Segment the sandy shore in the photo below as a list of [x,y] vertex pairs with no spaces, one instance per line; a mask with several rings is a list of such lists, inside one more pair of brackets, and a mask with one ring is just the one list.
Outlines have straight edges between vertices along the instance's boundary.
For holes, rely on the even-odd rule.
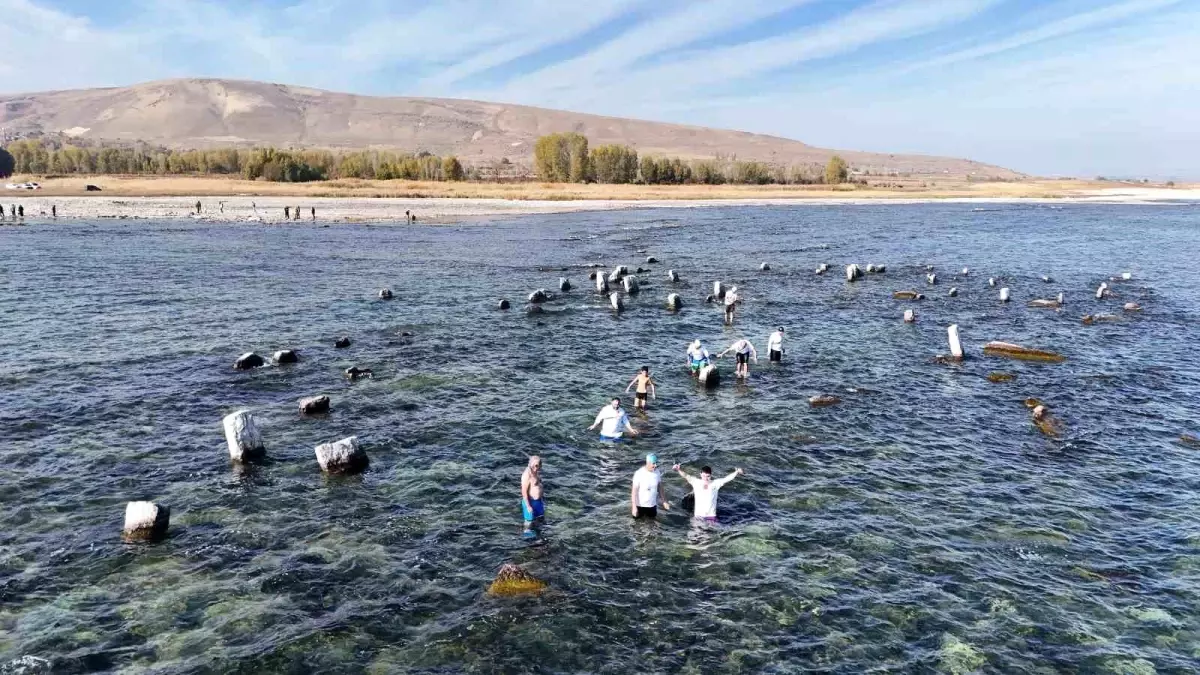
[[[403,222],[407,213],[415,214],[419,222],[444,223],[491,217],[622,209],[719,207],[758,205],[787,205],[953,203],[978,204],[1028,202],[1051,203],[1077,202],[1098,203],[1151,203],[1182,200],[1200,200],[1200,189],[1168,189],[1132,188],[1083,191],[1059,197],[896,197],[883,200],[879,198],[843,197],[703,199],[594,199],[560,200],[461,198],[286,197],[270,196],[216,197],[212,196],[138,197],[52,195],[39,193],[1,194],[0,199],[9,222],[11,204],[24,205],[26,220],[50,218],[52,205],[59,219],[189,219],[220,222],[285,222],[284,209],[300,208],[302,222],[316,220],[320,222]],[[200,215],[194,211],[197,201],[201,202]],[[287,222],[295,221],[293,212]]]

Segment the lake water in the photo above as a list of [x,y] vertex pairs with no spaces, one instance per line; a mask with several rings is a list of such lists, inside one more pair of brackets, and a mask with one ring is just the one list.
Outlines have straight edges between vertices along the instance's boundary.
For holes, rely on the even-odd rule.
[[[191,223],[69,222],[0,228],[0,673],[31,672],[688,672],[1194,672],[1200,660],[1200,453],[1181,434],[1199,435],[1200,209],[1193,205],[1130,206],[934,204],[675,209],[542,216],[447,226],[270,226]],[[722,523],[700,527],[676,511],[650,524],[629,518],[629,481],[647,451],[670,463],[746,471],[721,492]],[[687,342],[700,337],[714,353],[744,335],[764,353],[766,336],[779,324],[788,329],[784,364],[754,366],[748,382],[701,393],[684,369]],[[659,391],[632,444],[603,444],[585,427],[643,364],[651,367]],[[258,417],[271,461],[248,471],[230,466],[220,418],[241,407]],[[544,457],[548,518],[537,546],[521,538],[518,477],[533,452]],[[589,287],[587,264],[644,266],[642,291],[617,318]],[[170,536],[158,544],[121,543],[124,504],[152,498],[173,507]],[[314,445],[355,434],[371,458],[360,477],[324,478],[315,463]],[[484,591],[503,563],[517,563],[549,584],[538,597],[495,599]],[[1064,364],[1036,364],[984,357],[979,348],[992,339],[1061,351]],[[240,352],[297,348],[301,363],[240,373],[230,366]],[[717,278],[740,287],[744,305],[732,330],[704,298]],[[523,298],[539,286],[554,290],[560,275],[577,285],[538,316],[525,316]],[[1062,439],[1045,438],[1032,424],[1024,398],[1042,398],[1063,424]],[[959,324],[969,359],[958,365],[936,364],[950,322]],[[302,419],[296,400],[316,393],[332,396],[332,414]],[[848,285],[841,270],[847,262],[887,264],[887,272]],[[1092,297],[1100,280],[1131,271],[1108,301]],[[374,379],[349,382],[340,373],[352,364],[374,369]],[[1098,311],[1122,315],[1120,322],[1084,326],[1080,317]],[[1062,291],[1064,311],[1027,308]],[[837,407],[809,408],[808,396],[840,395]],[[1013,303],[1001,304],[988,276],[1013,290]],[[891,299],[904,288],[928,294],[919,304]],[[677,315],[663,308],[672,289],[687,303]],[[667,475],[668,498],[682,498],[685,483]],[[1010,383],[991,383],[991,371],[1016,375]],[[938,270],[937,286],[925,285],[927,263]],[[1145,311],[1124,315],[1127,300]]]

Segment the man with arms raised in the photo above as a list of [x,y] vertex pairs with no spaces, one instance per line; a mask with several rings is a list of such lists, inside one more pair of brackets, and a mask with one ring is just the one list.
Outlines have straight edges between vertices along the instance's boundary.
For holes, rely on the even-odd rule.
[[693,490],[694,502],[694,518],[712,522],[716,522],[716,504],[719,490],[724,485],[745,472],[739,468],[727,476],[716,480],[712,479],[712,469],[708,466],[702,467],[699,479],[689,475],[682,469],[680,464],[674,464],[673,469],[689,483]]

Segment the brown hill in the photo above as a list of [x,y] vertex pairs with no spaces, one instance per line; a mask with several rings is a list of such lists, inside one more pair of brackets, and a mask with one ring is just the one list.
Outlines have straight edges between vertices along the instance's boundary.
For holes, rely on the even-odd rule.
[[[457,155],[472,164],[505,159],[528,164],[536,137],[552,132],[573,131],[585,134],[593,145],[617,142],[635,147],[640,153],[695,158],[732,157],[784,164],[824,163],[835,152],[789,139],[750,133],[592,115],[515,105],[452,99],[360,96],[284,85],[238,80],[189,79],[151,82],[127,87],[0,95],[0,128],[10,135],[59,133],[104,141],[143,141],[179,148],[260,145],[337,148],[387,148]],[[838,151],[856,170],[962,177],[968,175],[1008,178],[1021,176],[1013,171],[968,160],[930,156]]]

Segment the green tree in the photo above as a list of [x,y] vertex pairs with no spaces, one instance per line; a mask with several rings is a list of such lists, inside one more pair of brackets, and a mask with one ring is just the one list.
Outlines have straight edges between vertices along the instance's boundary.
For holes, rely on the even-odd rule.
[[12,154],[3,148],[0,148],[0,178],[6,178],[10,176],[15,172],[16,162]]
[[444,180],[455,181],[460,181],[464,179],[464,170],[462,165],[456,156],[449,156],[442,159],[442,172]]
[[587,182],[591,177],[587,138],[581,134],[573,133],[566,135],[568,162],[568,181],[574,183]]
[[630,183],[636,180],[638,169],[638,159],[636,151],[629,147],[615,144],[600,146],[592,150],[590,154],[590,161],[593,179],[598,183],[611,184],[621,184]]
[[824,173],[825,183],[830,184],[839,184],[845,182],[848,177],[848,167],[845,161],[839,155],[833,155],[826,165]]

